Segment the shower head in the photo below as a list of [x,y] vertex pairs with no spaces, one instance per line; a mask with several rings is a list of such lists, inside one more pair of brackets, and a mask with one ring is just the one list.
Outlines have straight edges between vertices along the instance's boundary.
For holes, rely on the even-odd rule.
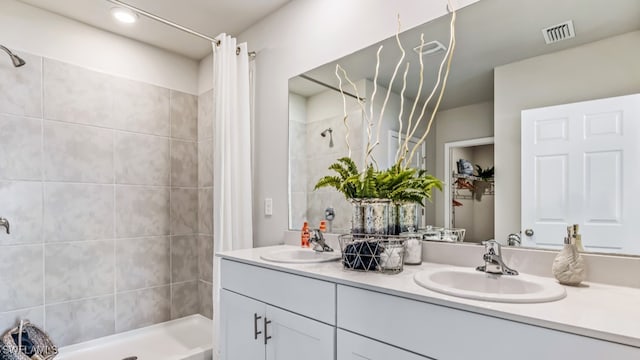
[[323,131],[322,131],[320,135],[323,137],[326,137],[327,133],[329,134],[330,138],[329,147],[331,147],[331,149],[334,145],[332,134],[332,128],[328,128]]
[[7,48],[1,45],[0,44],[0,49],[4,50],[10,57],[15,68],[16,67],[20,67],[26,64],[26,62],[21,58],[17,55],[13,53]]

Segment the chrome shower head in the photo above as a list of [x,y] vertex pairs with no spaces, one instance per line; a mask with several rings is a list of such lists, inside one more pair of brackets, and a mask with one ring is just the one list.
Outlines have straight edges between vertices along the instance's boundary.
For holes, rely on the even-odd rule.
[[329,147],[331,147],[331,149],[334,145],[332,134],[332,128],[328,128],[323,131],[322,131],[320,135],[323,137],[326,137],[327,133],[329,134],[330,138]]
[[26,64],[26,62],[21,58],[17,55],[13,53],[7,48],[1,45],[0,44],[0,49],[4,50],[10,57],[15,68],[16,67],[20,67]]

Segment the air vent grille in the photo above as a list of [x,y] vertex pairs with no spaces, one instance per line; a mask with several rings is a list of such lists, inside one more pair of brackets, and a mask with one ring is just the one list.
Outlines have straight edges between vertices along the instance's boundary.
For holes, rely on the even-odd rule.
[[543,29],[542,31],[546,44],[551,44],[568,39],[575,37],[575,32],[572,20],[571,20]]

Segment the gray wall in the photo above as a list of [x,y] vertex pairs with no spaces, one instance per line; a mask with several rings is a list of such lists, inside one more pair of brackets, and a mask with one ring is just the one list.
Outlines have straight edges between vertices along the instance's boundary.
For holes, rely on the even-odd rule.
[[46,58],[20,53],[28,64],[16,70],[8,61],[0,61],[0,216],[8,218],[13,226],[11,236],[0,231],[0,331],[12,325],[17,318],[24,317],[45,328],[59,345],[66,345],[199,312],[198,224],[197,97],[168,89],[107,75]]
[[635,31],[559,52],[532,58],[495,68],[495,150],[496,172],[496,239],[506,239],[508,234],[520,230],[520,161],[520,120],[521,110],[608,97],[618,96],[640,92],[640,31]]

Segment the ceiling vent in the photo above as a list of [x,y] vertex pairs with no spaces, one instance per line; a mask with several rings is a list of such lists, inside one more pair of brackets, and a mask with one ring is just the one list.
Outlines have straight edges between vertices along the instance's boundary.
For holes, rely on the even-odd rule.
[[428,55],[437,54],[435,53],[446,51],[447,49],[442,43],[436,40],[434,40],[429,42],[422,45],[419,45],[413,49],[416,53],[424,55]]
[[568,39],[575,37],[575,32],[572,20],[567,21],[541,30],[542,31],[546,44],[551,44]]

